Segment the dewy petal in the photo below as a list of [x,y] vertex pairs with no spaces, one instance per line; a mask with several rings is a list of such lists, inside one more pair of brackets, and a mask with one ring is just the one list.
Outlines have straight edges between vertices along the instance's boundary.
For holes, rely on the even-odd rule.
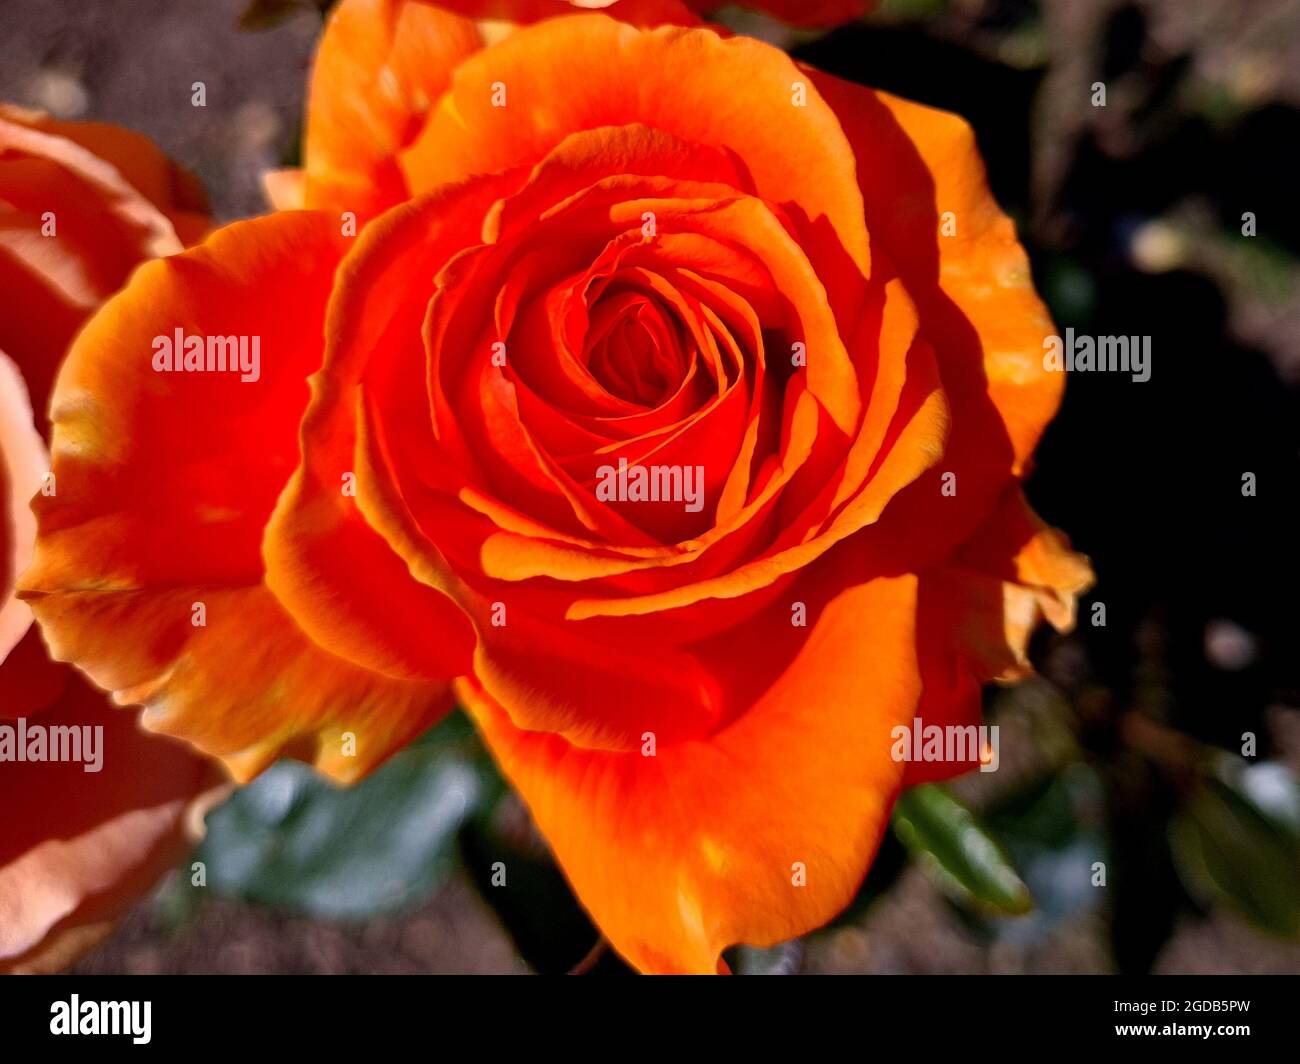
[[132,714],[111,710],[101,694],[75,678],[60,701],[32,722],[45,727],[102,727],[100,770],[88,773],[83,763],[14,762],[5,764],[0,775],[0,803],[7,824],[0,836],[0,972],[55,972],[111,928],[113,920],[180,859],[193,844],[203,811],[224,791],[224,782],[213,764],[193,756],[181,745],[142,733]]
[[[148,264],[87,324],[67,357],[52,404],[53,492],[37,496],[38,535],[34,563],[19,586],[37,614],[55,658],[73,661],[122,701],[147,704],[150,727],[185,738],[225,761],[240,779],[255,774],[281,751],[306,755],[338,778],[356,778],[429,724],[444,705],[445,684],[394,681],[344,662],[311,644],[263,585],[262,533],[274,503],[298,461],[297,431],[308,399],[307,377],[320,366],[326,300],[346,241],[330,215],[285,213],[226,226],[198,248]],[[256,336],[260,353],[255,382],[236,372],[154,371],[157,337],[175,338],[178,329],[183,337],[245,337],[249,354]]]
[[[462,681],[459,692],[506,774],[522,794],[582,902],[619,954],[643,971],[714,973],[722,950],[738,941],[764,947],[797,936],[825,922],[852,899],[878,844],[903,772],[890,755],[891,728],[910,719],[919,689],[913,646],[916,579],[901,576],[849,587],[810,604],[808,636],[782,676],[730,725],[705,740],[658,744],[652,757],[635,750],[619,753],[576,748],[557,735],[519,730],[474,681]],[[788,606],[774,607],[771,638],[783,642],[791,639]]]

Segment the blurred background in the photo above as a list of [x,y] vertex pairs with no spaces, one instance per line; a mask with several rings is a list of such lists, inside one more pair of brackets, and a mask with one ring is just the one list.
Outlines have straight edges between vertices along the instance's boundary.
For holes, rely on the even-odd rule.
[[[1121,374],[1073,374],[1063,409],[1041,445],[1030,501],[1093,559],[1099,578],[1070,637],[1041,633],[1033,651],[1040,678],[986,694],[989,720],[1002,728],[1000,770],[908,793],[858,900],[833,926],[782,948],[733,951],[739,971],[915,973],[1300,972],[1300,623],[1297,619],[1300,511],[1300,225],[1294,164],[1300,144],[1300,0],[885,0],[868,20],[825,34],[800,34],[732,10],[724,19],[834,73],[962,114],[974,125],[997,199],[1014,217],[1060,331],[1152,336],[1152,379],[1137,385]],[[299,765],[281,763],[210,816],[199,889],[187,862],[77,969],[82,972],[623,972],[570,894],[522,807],[501,782],[464,719],[456,715],[354,790],[337,792]],[[203,179],[221,220],[265,212],[260,174],[297,158],[304,85],[321,18],[311,0],[1,0],[0,97],[67,118],[112,121],[143,131]],[[207,108],[190,107],[191,83],[207,83]],[[509,867],[509,890],[491,885],[496,861]],[[1092,105],[1095,82],[1106,85],[1105,107]],[[1242,495],[1243,474],[1255,474],[1256,495]]]

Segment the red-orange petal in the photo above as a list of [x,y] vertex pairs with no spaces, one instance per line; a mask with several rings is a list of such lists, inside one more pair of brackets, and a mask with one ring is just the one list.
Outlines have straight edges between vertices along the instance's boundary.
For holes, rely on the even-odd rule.
[[[687,142],[732,150],[751,175],[759,196],[802,213],[810,223],[804,246],[814,261],[840,261],[839,271],[829,276],[849,295],[869,271],[870,259],[853,154],[837,118],[802,71],[781,51],[750,38],[723,38],[710,29],[667,26],[646,32],[599,14],[545,21],[525,28],[462,63],[419,136],[402,155],[401,164],[413,191],[429,190],[476,173],[493,173],[539,162],[568,135],[586,129],[627,124],[630,118]],[[555,90],[578,68],[583,78],[560,93]],[[493,106],[501,95],[496,87],[504,87],[506,106]],[[797,95],[805,106],[791,106]]]
[[[312,379],[313,395],[301,426],[302,463],[281,496],[265,530],[264,545],[268,585],[316,643],[350,661],[399,679],[447,679],[470,670],[474,639],[468,619],[441,590],[412,579],[407,564],[368,523],[356,504],[367,476],[356,455],[357,421],[362,409],[361,382],[372,365],[379,367],[404,343],[417,345],[434,274],[478,231],[483,215],[500,192],[494,180],[471,183],[393,210],[364,231],[339,270],[327,316],[323,369]],[[422,374],[402,384],[403,398],[423,405],[425,436],[430,433]],[[350,476],[357,489],[345,497],[343,479]],[[413,459],[411,439],[405,437],[406,459]]]
[[[396,156],[420,130],[427,114],[450,83],[453,69],[483,45],[477,25],[435,4],[402,0],[342,0],[329,15],[316,55],[309,88],[300,206],[355,211],[359,222],[369,221],[384,209],[408,198],[410,193],[396,162]],[[274,184],[277,191],[287,191],[283,179]]]
[[[307,377],[320,366],[326,302],[346,240],[329,214],[283,213],[225,227],[199,247],[146,265],[85,327],[68,355],[52,405],[54,494],[37,499],[38,533],[34,564],[21,583],[57,659],[73,661],[123,702],[146,704],[148,726],[186,739],[225,762],[241,780],[253,775],[281,752],[303,755],[337,778],[357,778],[430,724],[445,707],[445,684],[394,681],[339,659],[311,644],[263,585],[262,534],[276,499],[298,462],[298,430],[308,399]],[[154,371],[155,338],[176,336],[231,336],[260,341],[256,380],[241,381],[242,373]]]
[[[62,138],[112,167],[123,180],[167,218],[181,242],[187,246],[199,240],[210,226],[207,194],[198,178],[165,155],[148,137],[136,131],[108,123],[64,121],[43,113],[0,104],[0,114],[5,120],[56,138]],[[55,158],[70,161],[73,170],[83,170],[82,162],[64,148]]]
[[71,339],[88,314],[120,286],[137,263],[152,256],[175,253],[207,227],[202,194],[194,178],[174,165],[141,135],[103,124],[60,122],[39,113],[0,105],[0,288],[6,292],[6,313],[0,313],[0,348],[19,365],[41,429],[57,366]]
[[35,519],[31,513],[29,502],[40,486],[42,474],[49,468],[44,446],[36,430],[26,389],[14,363],[0,350],[0,663],[23,637],[31,623],[30,609],[13,595],[17,578],[29,563],[35,537]]
[[[499,762],[527,803],[584,906],[619,953],[642,971],[714,973],[723,948],[738,942],[769,946],[819,926],[850,901],[875,853],[903,772],[890,755],[890,731],[910,718],[920,689],[913,651],[915,579],[901,576],[849,587],[810,611],[808,636],[782,676],[741,717],[706,740],[658,745],[654,757],[577,748],[555,735],[519,730],[473,680],[460,683],[459,692]],[[785,643],[790,638],[789,608],[782,604],[773,614],[772,638]]]
[[[933,345],[952,412],[952,431],[944,459],[902,495],[892,510],[893,543],[901,557],[922,566],[936,563],[988,515],[1009,479],[1026,473],[1033,450],[1060,401],[1064,376],[1043,369],[1043,339],[1054,327],[1034,288],[1026,254],[1016,239],[1015,227],[992,199],[971,127],[959,117],[810,70],[806,71],[835,110],[860,162],[857,171],[873,245],[883,249],[905,284],[920,313],[919,334]],[[941,495],[941,476],[954,475],[957,494]],[[889,159],[889,166],[870,165],[876,159]]]
[[59,702],[30,723],[39,727],[102,727],[100,770],[88,773],[82,763],[8,762],[0,774],[0,803],[7,823],[0,837],[0,972],[55,972],[110,929],[112,921],[182,857],[195,840],[203,811],[224,792],[225,782],[213,764],[190,754],[182,745],[142,733],[132,714],[112,711],[101,694],[75,678]]
[[[918,650],[924,687],[918,714],[927,725],[978,725],[981,720],[981,685],[989,681],[1012,682],[1033,673],[1027,654],[1030,639],[1044,619],[1061,633],[1073,629],[1077,599],[1094,581],[1089,559],[1071,550],[1067,537],[1044,524],[1028,505],[1018,482],[1007,486],[994,512],[946,564],[921,574],[918,622]],[[974,766],[966,763],[909,762],[906,784],[925,782],[971,771]]]

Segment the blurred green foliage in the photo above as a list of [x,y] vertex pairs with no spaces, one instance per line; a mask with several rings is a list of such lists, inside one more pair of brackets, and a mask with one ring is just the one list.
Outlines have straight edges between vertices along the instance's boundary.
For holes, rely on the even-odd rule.
[[227,895],[303,913],[337,919],[360,918],[409,906],[439,887],[454,862],[457,833],[489,795],[501,792],[499,783],[479,755],[478,744],[463,717],[454,716],[352,788],[338,788],[298,761],[280,761],[208,816],[206,837],[194,859],[205,863],[210,887]]
[[896,804],[893,819],[894,830],[911,852],[917,856],[948,890],[1007,914],[1021,915],[1033,909],[1033,901],[1027,888],[1012,866],[1004,850],[967,807],[941,786],[928,784],[906,790]]

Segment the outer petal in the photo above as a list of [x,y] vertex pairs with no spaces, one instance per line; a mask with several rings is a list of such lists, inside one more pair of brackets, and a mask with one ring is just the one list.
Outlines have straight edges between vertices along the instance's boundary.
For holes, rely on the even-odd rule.
[[[18,366],[0,352],[0,716],[9,727],[16,718],[31,718],[32,726],[102,727],[101,769],[87,774],[80,764],[9,762],[0,767],[0,798],[7,826],[0,834],[0,971],[57,971],[111,928],[113,919],[182,855],[198,822],[199,807],[219,794],[224,781],[216,766],[172,743],[145,736],[130,715],[109,712],[105,699],[66,668],[50,661],[28,604],[13,596],[15,579],[30,563],[36,526],[29,503],[50,466]],[[0,315],[0,334],[13,350],[39,405],[41,425],[50,386],[68,339],[89,311],[144,257],[175,252],[207,225],[199,185],[139,135],[107,125],[59,122],[39,114],[0,106],[0,279],[9,299]]]
[[[62,121],[40,112],[0,105],[0,114],[5,120],[71,143],[110,166],[141,196],[167,218],[182,243],[189,245],[199,239],[210,226],[206,193],[197,177],[174,162],[144,135],[129,129],[107,123]],[[72,169],[81,169],[82,161],[64,148],[58,157],[70,159]]]
[[43,416],[57,366],[70,340],[89,312],[123,283],[131,269],[145,258],[174,253],[206,227],[202,193],[192,176],[179,169],[142,136],[109,125],[59,122],[38,113],[0,105],[0,288],[6,292],[6,308],[22,308],[21,312],[0,313],[0,348],[18,363],[37,413]]
[[44,726],[102,726],[102,769],[88,773],[80,763],[6,763],[0,773],[0,807],[4,808],[5,830],[0,836],[0,972],[56,971],[109,931],[113,920],[186,852],[200,828],[202,812],[224,792],[224,782],[213,764],[190,755],[182,746],[141,733],[132,715],[110,711],[101,694],[75,678],[63,698],[34,722]]
[[[807,250],[812,261],[839,262],[839,270],[822,278],[850,293],[869,269],[867,234],[862,215],[862,198],[853,177],[855,157],[836,116],[785,53],[750,38],[722,38],[712,30],[666,27],[644,32],[600,14],[550,20],[524,29],[463,63],[419,136],[400,160],[413,192],[426,191],[474,174],[499,172],[520,165],[534,166],[571,133],[633,121],[659,129],[686,142],[733,151],[750,173],[758,195],[808,219]],[[584,76],[571,90],[555,91],[578,68]],[[494,84],[506,87],[506,106],[493,106]],[[792,93],[803,91],[805,107],[792,107]]]
[[[480,230],[483,214],[499,193],[496,181],[485,180],[448,190],[423,205],[409,204],[395,209],[364,232],[339,271],[327,317],[324,368],[312,379],[312,400],[301,426],[302,462],[282,495],[265,531],[264,548],[270,587],[316,643],[354,662],[399,678],[449,678],[470,670],[473,636],[466,617],[440,591],[412,580],[406,564],[365,521],[352,498],[342,497],[339,480],[346,474],[365,481],[355,453],[359,383],[370,361],[381,362],[388,353],[417,338],[433,275]],[[410,225],[411,218],[428,214],[429,227]],[[423,395],[418,378],[405,394]],[[409,438],[402,441],[409,453],[413,448]]]
[[[1064,385],[1063,374],[1047,372],[1043,365],[1043,338],[1053,330],[1051,321],[1033,287],[1027,256],[1017,240],[1015,226],[992,199],[972,129],[960,117],[880,93],[880,100],[911,141],[933,183],[933,202],[940,212],[952,211],[956,217],[956,235],[938,237],[919,228],[922,219],[911,199],[899,200],[899,185],[882,179],[879,169],[863,182],[870,226],[888,218],[890,251],[904,276],[921,280],[935,265],[930,249],[938,249],[938,289],[966,316],[978,335],[988,393],[1004,422],[1014,452],[1012,472],[1020,475],[1059,404]],[[919,296],[936,313],[940,299],[922,284]]]
[[357,211],[363,221],[410,196],[410,190],[396,163],[396,156],[419,134],[429,111],[449,85],[454,68],[477,50],[508,35],[519,26],[582,9],[597,9],[618,3],[617,17],[634,25],[695,24],[699,19],[678,0],[536,0],[342,0],[331,14],[316,57],[308,99],[305,169],[270,172],[265,180],[268,197],[277,209],[322,208]]
[[[254,774],[283,750],[310,757],[339,778],[357,777],[430,723],[443,706],[446,685],[397,682],[347,664],[312,645],[264,588],[260,546],[265,522],[298,460],[297,431],[308,397],[306,379],[320,364],[325,303],[343,245],[336,220],[326,215],[285,213],[229,226],[192,251],[148,264],[83,330],[68,357],[53,401],[53,467],[58,493],[37,499],[38,533],[35,561],[23,584],[56,658],[75,661],[122,701],[146,703],[150,727],[186,738],[225,761],[241,779]],[[258,337],[261,355],[258,380],[244,383],[237,372],[154,372],[154,340],[191,335]],[[342,741],[350,731],[356,738],[356,754]]]
[[50,706],[67,685],[66,669],[49,661],[28,605],[14,595],[16,580],[31,560],[36,528],[29,503],[49,465],[44,445],[36,430],[26,390],[14,364],[0,352],[0,718],[14,718]]
[[17,576],[29,563],[35,536],[35,523],[28,502],[39,488],[42,474],[49,468],[44,446],[36,431],[26,390],[13,362],[0,351],[0,500],[4,505],[0,512],[0,662],[4,661],[12,649],[23,637],[32,622],[30,608],[12,596]]
[[[1028,640],[1040,621],[1045,619],[1061,632],[1073,629],[1077,596],[1093,585],[1093,574],[1087,558],[1072,551],[1067,536],[1045,524],[1029,506],[1019,484],[1010,485],[1004,492],[995,511],[970,540],[961,546],[939,575],[941,579],[955,581],[964,576],[1001,585],[1001,624],[992,630],[979,623],[983,618],[972,617],[970,623],[958,627],[957,640],[958,651],[973,665],[981,680],[1011,681],[1031,673],[1026,654]],[[968,592],[976,602],[982,597],[978,592]]]
[[[1093,574],[1087,558],[1071,550],[1067,537],[1046,525],[1029,507],[1019,483],[1007,487],[994,513],[948,563],[921,576],[918,645],[924,687],[918,715],[928,724],[977,725],[981,719],[981,685],[989,681],[1012,682],[1033,673],[1027,654],[1030,639],[1044,619],[1061,633],[1073,629],[1077,597],[1093,584]],[[910,762],[905,782],[910,785],[971,771],[971,764]]]
[[281,210],[300,210],[306,207],[305,175],[302,170],[291,168],[266,172],[263,176],[263,184],[268,199],[274,209]]
[[[707,740],[659,746],[655,757],[575,748],[556,735],[522,731],[470,680],[459,691],[505,772],[523,795],[578,895],[617,951],[643,971],[713,973],[723,948],[737,942],[769,946],[824,923],[851,899],[876,849],[903,771],[890,757],[890,728],[910,718],[920,687],[913,654],[915,579],[902,577],[855,585],[809,611],[816,619],[785,674],[742,716]],[[788,610],[782,608],[784,635],[774,621],[773,640],[789,639]]]
[[[11,596],[12,583],[6,580],[0,598],[0,717],[8,727],[15,718],[32,716],[35,726],[102,726],[101,770],[87,774],[79,764],[7,762],[0,768],[0,802],[7,826],[0,834],[0,971],[54,971],[111,929],[113,918],[181,856],[198,824],[199,806],[219,793],[223,781],[215,765],[192,755],[176,744],[146,737],[129,715],[110,713],[103,697],[65,668],[49,661],[27,604]],[[48,464],[15,366],[0,354],[0,500],[7,502],[0,523],[6,558],[21,572],[29,560],[36,525],[28,504]]]
[[[264,586],[227,589],[209,585],[110,593],[69,590],[34,599],[34,607],[56,659],[73,661],[121,703],[144,705],[143,724],[151,730],[180,737],[222,761],[238,781],[247,782],[280,756],[293,756],[309,762],[334,779],[352,783],[425,730],[451,706],[446,683],[400,681],[360,668],[313,645]],[[195,628],[190,619],[193,602],[202,600],[207,610],[207,627]]]
[[[923,566],[937,562],[989,514],[1010,477],[1024,475],[1041,433],[1059,405],[1064,375],[1047,372],[1042,363],[1043,339],[1054,327],[1034,289],[1027,258],[1016,238],[1014,225],[991,198],[972,130],[961,118],[809,70],[808,74],[837,113],[859,161],[857,171],[873,245],[881,247],[897,269],[920,312],[920,334],[933,345],[952,412],[952,431],[945,458],[903,495],[894,509],[894,545],[902,556]],[[956,474],[957,496],[940,495],[940,476]],[[939,219],[949,210],[955,216],[956,235],[942,235]],[[936,507],[943,507],[943,520],[935,521]],[[888,158],[888,167],[872,164]]]
[[[305,152],[305,173],[299,205],[355,211],[362,222],[410,196],[395,156],[421,128],[427,112],[446,89],[455,66],[483,46],[477,25],[434,4],[404,0],[342,0],[331,14],[317,52],[309,90]],[[291,194],[283,179],[276,178],[276,194]]]

